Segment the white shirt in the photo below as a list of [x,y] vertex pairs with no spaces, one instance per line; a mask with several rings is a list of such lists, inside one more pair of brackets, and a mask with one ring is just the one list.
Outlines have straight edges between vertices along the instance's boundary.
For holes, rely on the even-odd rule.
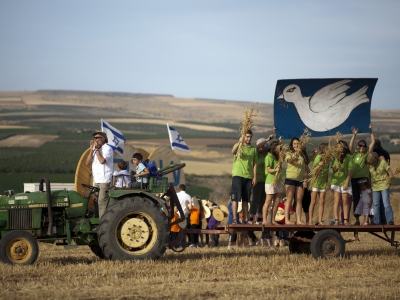
[[[189,216],[185,203],[187,200],[190,204],[191,202],[191,196],[184,191],[181,191],[177,193],[178,198],[184,214],[186,218],[187,217]],[[180,216],[179,212],[178,213]]]
[[97,155],[94,151],[93,156],[94,156],[92,162],[92,172],[95,184],[96,183],[111,183],[112,179],[113,169],[113,150],[109,145],[105,144],[97,151],[99,151],[106,161],[104,164],[101,164],[97,157]]
[[[140,174],[141,173],[146,169],[145,165],[141,162],[136,166],[136,174]],[[142,182],[143,179],[143,183],[147,183],[148,182],[148,178],[143,176],[141,176],[136,178],[136,182]]]
[[117,181],[115,185],[117,187],[124,187],[128,184],[131,183],[131,177],[128,171],[126,170],[122,170],[120,171],[114,171],[113,176],[117,178]]

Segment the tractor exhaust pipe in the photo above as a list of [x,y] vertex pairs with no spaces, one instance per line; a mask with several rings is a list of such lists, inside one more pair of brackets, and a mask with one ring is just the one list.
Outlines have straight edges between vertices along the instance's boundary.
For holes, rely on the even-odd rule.
[[50,186],[50,182],[48,178],[44,177],[43,176],[40,180],[39,189],[40,192],[43,192],[43,182],[47,183],[46,184],[46,193],[47,199],[48,215],[49,221],[47,234],[48,236],[52,235],[53,218],[52,211],[51,193]]

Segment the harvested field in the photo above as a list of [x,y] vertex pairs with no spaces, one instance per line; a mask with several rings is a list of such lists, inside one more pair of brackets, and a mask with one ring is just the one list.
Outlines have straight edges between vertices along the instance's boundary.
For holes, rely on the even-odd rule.
[[[238,299],[250,294],[253,298],[282,299],[397,299],[400,295],[398,286],[400,279],[399,271],[400,263],[399,251],[369,234],[360,234],[361,242],[347,244],[346,257],[332,260],[315,260],[312,256],[303,254],[290,254],[287,247],[269,249],[258,246],[250,248],[237,248],[233,251],[226,250],[226,235],[218,248],[207,248],[187,249],[182,253],[175,253],[169,250],[158,261],[112,262],[99,259],[85,245],[73,250],[65,250],[59,246],[40,244],[40,254],[37,263],[31,266],[12,266],[0,264],[0,287],[2,292],[0,298],[5,299],[173,299],[187,298],[192,299]],[[351,238],[350,234],[345,234],[344,239]]]
[[25,129],[30,127],[28,126],[12,125],[0,125],[0,129]]
[[0,140],[0,147],[38,147],[42,146],[45,142],[51,141],[59,137],[56,135],[16,135],[3,140]]

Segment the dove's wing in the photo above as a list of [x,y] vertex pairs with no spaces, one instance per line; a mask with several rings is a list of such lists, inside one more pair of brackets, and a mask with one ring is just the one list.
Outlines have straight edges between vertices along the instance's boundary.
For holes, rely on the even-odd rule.
[[314,95],[312,95],[309,101],[310,110],[314,112],[321,112],[325,111],[330,107],[334,105],[346,97],[346,92],[350,87],[346,83],[353,81],[351,80],[342,80],[337,82],[336,82],[326,86],[317,91]]

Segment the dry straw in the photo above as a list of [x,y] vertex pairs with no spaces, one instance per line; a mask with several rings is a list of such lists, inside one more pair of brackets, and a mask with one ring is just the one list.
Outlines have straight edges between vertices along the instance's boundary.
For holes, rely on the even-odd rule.
[[396,168],[394,172],[393,171],[393,175],[388,177],[387,179],[387,183],[388,182],[390,183],[393,178],[400,173],[400,163],[399,163]]
[[274,178],[273,179],[271,183],[272,186],[274,186],[278,180],[281,170],[282,165],[285,160],[287,154],[289,150],[289,146],[285,144],[286,145],[282,145],[282,144],[278,146],[276,151],[278,152],[278,163],[277,165],[279,169],[279,171],[275,172]]
[[[253,104],[251,108],[246,108],[246,109],[243,116],[241,120],[240,134],[242,138],[244,138],[247,132],[253,128],[258,118],[258,110],[255,110],[254,106]],[[239,144],[238,149],[236,154],[238,159],[241,159],[242,151],[242,142],[239,142]]]
[[305,149],[310,137],[311,137],[311,132],[306,128],[305,128],[303,133],[301,137],[300,135],[299,142],[299,146],[296,151],[298,155],[302,155],[302,153],[304,150]]
[[314,183],[317,179],[320,176],[324,175],[322,170],[323,166],[324,165],[330,162],[333,156],[333,154],[332,147],[329,147],[329,142],[328,145],[321,154],[321,160],[322,164],[318,164],[317,166],[313,168],[309,174],[307,182],[308,184],[308,189],[311,190]]

